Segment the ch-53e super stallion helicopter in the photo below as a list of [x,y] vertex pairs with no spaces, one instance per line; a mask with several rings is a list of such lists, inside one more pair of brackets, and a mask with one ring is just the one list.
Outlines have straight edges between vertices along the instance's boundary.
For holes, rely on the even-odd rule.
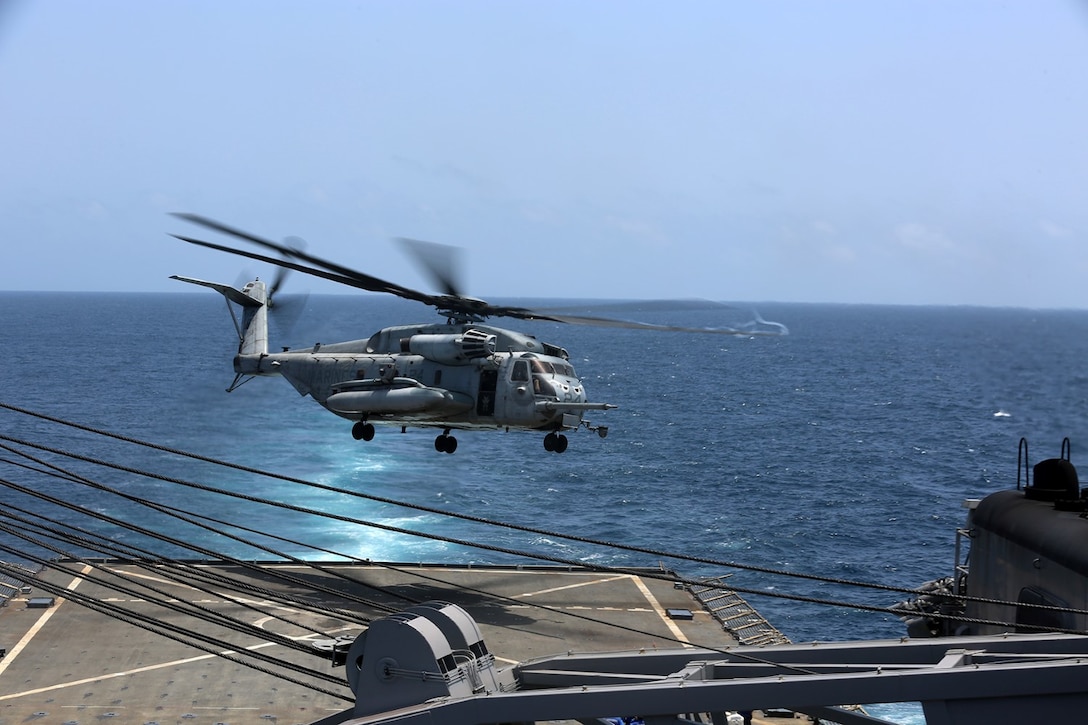
[[[234,359],[235,376],[228,393],[255,376],[282,376],[302,395],[308,395],[332,413],[355,422],[351,434],[358,440],[373,440],[376,423],[400,426],[403,433],[409,426],[442,429],[433,444],[437,451],[451,454],[457,449],[456,429],[525,430],[543,431],[545,451],[563,453],[569,444],[564,431],[585,427],[605,438],[608,429],[582,419],[586,411],[613,409],[616,405],[589,401],[585,388],[570,363],[567,350],[529,335],[484,324],[489,316],[601,326],[738,335],[785,335],[785,326],[757,319],[769,329],[689,328],[535,311],[520,307],[495,305],[461,294],[451,273],[433,260],[450,247],[412,240],[402,240],[422,258],[444,293],[430,295],[320,259],[288,244],[275,243],[198,215],[176,213],[178,217],[278,253],[278,258],[173,234],[182,241],[268,263],[284,270],[293,270],[368,291],[387,293],[430,305],[446,318],[445,323],[385,327],[366,339],[274,352],[268,351],[268,312],[283,275],[269,287],[258,278],[239,290],[228,285],[175,275],[174,279],[211,288],[225,297],[241,343]],[[240,323],[231,302],[242,308]]]

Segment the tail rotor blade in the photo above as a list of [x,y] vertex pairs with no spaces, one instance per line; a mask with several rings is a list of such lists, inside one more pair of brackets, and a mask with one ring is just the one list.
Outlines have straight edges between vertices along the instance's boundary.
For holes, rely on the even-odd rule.
[[[270,299],[275,297],[276,293],[281,289],[291,270],[283,266],[279,266],[275,277],[269,291],[269,295]],[[295,236],[284,238],[283,247],[297,253],[305,251],[306,246],[305,239]]]

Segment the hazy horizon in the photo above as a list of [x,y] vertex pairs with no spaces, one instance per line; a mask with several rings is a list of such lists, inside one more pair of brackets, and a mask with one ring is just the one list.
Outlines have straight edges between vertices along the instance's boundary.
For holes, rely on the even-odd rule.
[[[984,0],[801,3],[644,2],[346,1],[313,6],[280,1],[155,3],[107,0],[95,3],[9,2],[0,10],[0,153],[5,167],[0,194],[1,290],[173,291],[172,273],[231,283],[243,275],[273,276],[263,265],[181,243],[169,234],[230,242],[168,213],[195,212],[273,240],[299,235],[316,255],[412,288],[435,291],[390,239],[409,236],[463,247],[466,293],[480,298],[688,298],[816,303],[942,305],[1061,309],[1088,308],[1088,208],[1081,197],[1088,184],[1088,83],[1088,5],[1070,0],[1001,4]],[[295,278],[290,291],[337,292],[328,282]]]

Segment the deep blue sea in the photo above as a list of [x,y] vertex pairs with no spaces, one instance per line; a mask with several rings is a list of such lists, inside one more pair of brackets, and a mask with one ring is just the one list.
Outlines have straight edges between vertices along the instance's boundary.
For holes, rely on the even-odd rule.
[[[432,430],[382,428],[369,444],[353,440],[349,426],[279,379],[257,379],[228,394],[236,335],[222,298],[208,294],[0,293],[1,402],[156,443],[362,493],[595,539],[759,567],[905,587],[951,573],[955,527],[963,522],[962,500],[1017,485],[1017,441],[1028,438],[1031,462],[1058,455],[1063,436],[1071,438],[1074,465],[1088,442],[1088,311],[760,303],[757,313],[790,327],[786,337],[731,337],[513,322],[509,325],[566,348],[591,397],[620,407],[586,416],[611,428],[607,439],[580,430],[562,456],[545,452],[539,433],[459,432],[460,449],[452,456],[434,451]],[[883,608],[905,597],[895,593],[684,561],[498,528],[215,467],[0,410],[0,433],[190,480],[410,530],[597,564],[668,566],[690,576],[730,574],[734,585],[766,594],[745,596],[793,641],[897,637],[904,633],[900,621],[889,614],[778,598],[792,594]],[[228,518],[301,542],[274,545],[294,556],[330,558],[337,554],[387,561],[511,562],[514,556],[251,504],[224,504],[222,497],[83,464],[59,463],[142,497]],[[364,338],[385,325],[434,320],[433,312],[415,303],[362,296],[311,296],[288,332],[272,327],[273,347]],[[107,496],[18,468],[9,453],[0,450],[0,479],[24,483],[233,554],[268,559],[238,543],[125,504]],[[684,308],[627,315],[646,321],[715,326],[724,323],[721,310]],[[26,495],[0,488],[0,506],[45,507]],[[64,521],[75,514],[50,510]]]

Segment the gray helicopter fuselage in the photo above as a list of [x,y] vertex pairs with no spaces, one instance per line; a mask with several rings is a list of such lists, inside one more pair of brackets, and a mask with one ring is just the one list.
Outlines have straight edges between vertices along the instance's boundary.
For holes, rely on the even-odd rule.
[[235,372],[245,375],[282,375],[301,395],[308,395],[331,412],[347,419],[450,428],[494,428],[561,429],[579,426],[583,410],[604,407],[587,403],[584,387],[567,360],[567,351],[523,333],[475,323],[386,327],[365,340],[356,340],[272,353],[239,353],[234,360]]

